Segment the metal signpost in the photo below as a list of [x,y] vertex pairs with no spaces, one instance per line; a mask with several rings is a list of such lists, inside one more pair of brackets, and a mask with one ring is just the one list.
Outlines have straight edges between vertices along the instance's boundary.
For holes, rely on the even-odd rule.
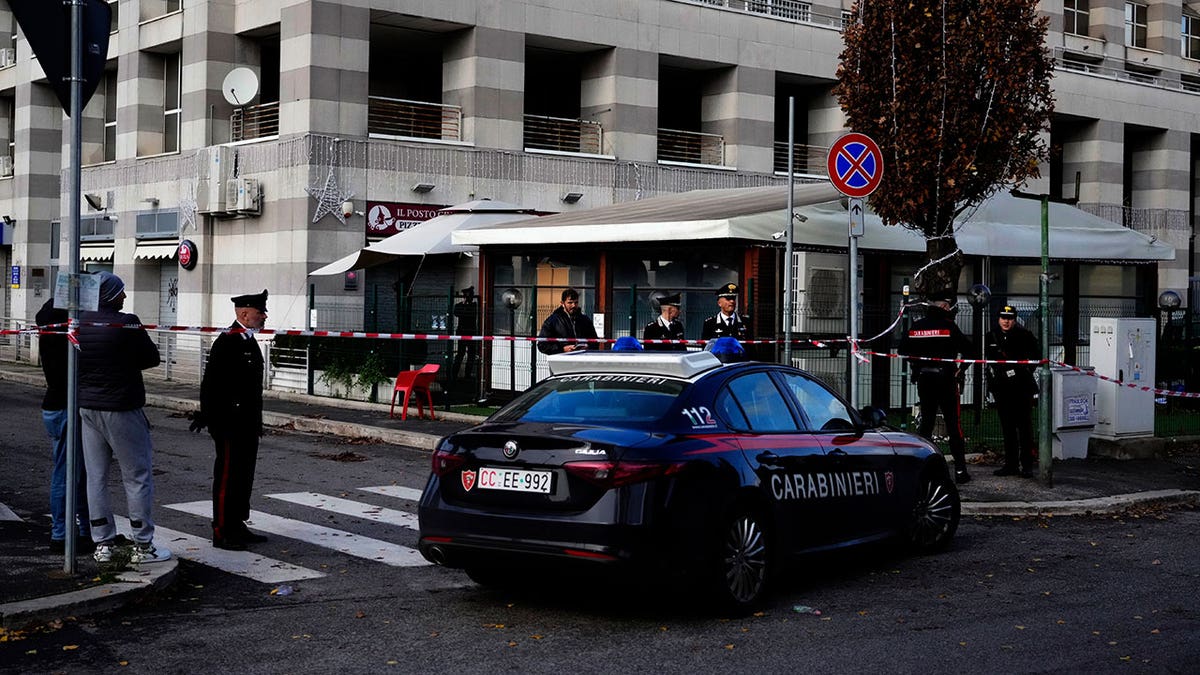
[[[878,145],[869,137],[861,133],[851,132],[838,138],[831,147],[827,157],[827,172],[833,186],[849,198],[849,335],[852,346],[858,341],[858,260],[857,243],[865,228],[865,209],[862,199],[872,193],[880,185],[883,174],[883,157]],[[854,348],[850,349],[849,379],[849,397],[852,405],[858,408],[858,365]]]

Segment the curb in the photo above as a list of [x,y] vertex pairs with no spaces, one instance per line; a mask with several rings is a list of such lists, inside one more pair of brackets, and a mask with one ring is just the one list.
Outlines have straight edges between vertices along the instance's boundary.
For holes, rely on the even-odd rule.
[[1033,502],[963,502],[961,510],[962,516],[989,517],[1052,516],[1109,515],[1123,512],[1135,506],[1200,506],[1200,491],[1168,489],[1095,498],[1059,501]]
[[9,629],[20,629],[31,625],[71,616],[77,617],[101,613],[126,606],[136,600],[169,587],[177,575],[178,559],[174,557],[167,561],[125,571],[120,574],[115,582],[71,592],[9,603],[0,605],[0,626]]

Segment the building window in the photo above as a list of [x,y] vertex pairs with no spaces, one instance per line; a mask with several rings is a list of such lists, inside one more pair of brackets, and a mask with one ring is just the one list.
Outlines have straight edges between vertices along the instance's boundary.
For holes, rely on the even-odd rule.
[[179,152],[180,146],[181,80],[181,56],[177,53],[163,56],[164,108],[163,152]]
[[1182,56],[1186,58],[1195,59],[1200,59],[1200,17],[1193,15],[1185,14],[1182,16],[1181,29],[1181,40]]
[[1089,18],[1089,0],[1064,0],[1064,33],[1084,36],[1088,36]]
[[103,85],[104,107],[104,123],[103,160],[107,162],[115,161],[116,157],[117,77],[116,71],[107,71],[105,75]]
[[1147,5],[1127,1],[1125,5],[1125,44],[1132,47],[1145,48],[1147,44]]
[[148,238],[146,239],[177,237],[179,232],[179,211],[172,209],[155,210],[136,214],[136,235],[137,239]]
[[108,3],[108,4],[111,9],[110,33],[115,33],[118,31],[119,23],[118,16],[119,1],[115,0]]

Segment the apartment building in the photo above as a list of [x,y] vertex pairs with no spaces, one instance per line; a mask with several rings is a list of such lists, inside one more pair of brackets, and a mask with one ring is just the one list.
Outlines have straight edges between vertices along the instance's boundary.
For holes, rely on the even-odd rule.
[[[788,98],[795,97],[796,171],[809,180],[822,177],[826,147],[845,129],[831,92],[849,3],[777,0],[219,0],[122,0],[114,3],[107,77],[83,113],[82,255],[86,269],[110,269],[125,278],[131,306],[147,323],[220,326],[229,316],[228,296],[270,288],[271,325],[294,327],[311,323],[338,328],[394,328],[370,316],[398,292],[394,273],[368,272],[362,284],[307,273],[442,207],[488,197],[542,212],[564,212],[690,189],[767,185],[781,182],[787,164]],[[1082,208],[1170,241],[1180,251],[1176,261],[1159,268],[1158,286],[1185,291],[1192,272],[1200,108],[1200,13],[1182,1],[1047,0],[1057,109],[1049,135],[1057,153],[1031,191],[1078,197]],[[11,277],[3,291],[3,316],[28,319],[52,292],[55,273],[65,263],[67,121],[5,3],[0,0],[0,69],[1,214],[0,258]],[[1085,273],[1069,293],[1127,299],[1139,294],[1137,274]],[[1016,263],[991,268],[1002,288],[1026,286],[1033,267]],[[181,267],[176,245],[183,239],[195,245],[188,269]],[[474,280],[443,277],[446,288]]]

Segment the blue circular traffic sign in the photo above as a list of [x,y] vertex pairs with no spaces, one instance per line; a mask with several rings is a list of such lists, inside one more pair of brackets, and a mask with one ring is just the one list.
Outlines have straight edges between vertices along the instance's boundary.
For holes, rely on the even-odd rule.
[[877,144],[869,137],[860,133],[852,132],[839,137],[830,149],[827,159],[827,169],[832,185],[846,196],[854,198],[866,197],[878,187],[882,179],[883,171],[883,161],[882,154]]

